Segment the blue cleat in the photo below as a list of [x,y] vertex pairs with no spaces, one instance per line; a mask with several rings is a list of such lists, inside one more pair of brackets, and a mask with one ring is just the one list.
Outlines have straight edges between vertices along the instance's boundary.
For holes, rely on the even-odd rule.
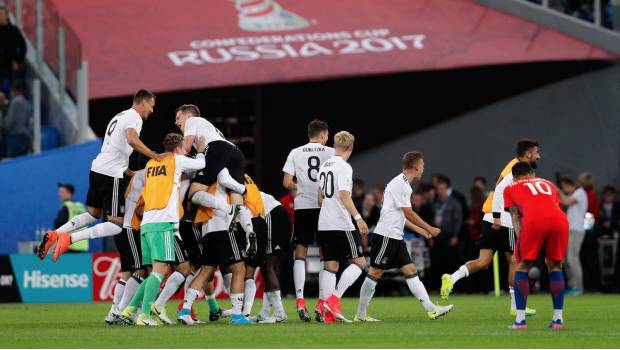
[[234,325],[248,325],[253,324],[248,318],[243,315],[232,315],[229,324]]

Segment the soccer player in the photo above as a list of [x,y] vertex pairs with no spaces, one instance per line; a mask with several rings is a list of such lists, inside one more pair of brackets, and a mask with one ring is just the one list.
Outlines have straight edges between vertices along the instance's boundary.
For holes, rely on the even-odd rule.
[[417,274],[417,270],[407,250],[403,237],[405,225],[409,222],[414,230],[428,238],[436,237],[440,232],[439,228],[432,227],[423,220],[412,210],[411,197],[413,192],[411,186],[412,181],[421,179],[424,169],[424,160],[421,152],[406,152],[402,159],[403,171],[390,181],[385,188],[383,202],[379,220],[374,232],[371,242],[371,267],[360,291],[360,298],[357,312],[354,321],[362,321],[373,322],[378,320],[367,315],[367,309],[375,290],[376,285],[386,269],[399,268],[404,277],[411,292],[422,304],[429,318],[433,320],[448,313],[453,306],[438,306],[432,303],[424,286]]
[[514,227],[519,236],[515,251],[515,258],[517,265],[513,286],[515,293],[517,313],[515,322],[509,328],[514,329],[526,329],[526,305],[529,288],[528,272],[539,254],[540,250],[544,249],[546,262],[549,274],[550,288],[553,304],[553,318],[548,328],[555,329],[563,328],[563,304],[565,284],[562,269],[562,263],[565,257],[568,241],[568,221],[565,214],[560,208],[561,200],[557,189],[551,182],[544,179],[535,177],[533,168],[526,162],[518,162],[512,167],[513,183],[508,186],[503,193],[505,209],[511,212]]
[[[122,175],[133,175],[128,168],[130,154],[134,150],[152,159],[159,160],[164,157],[155,153],[142,143],[139,137],[143,122],[153,111],[155,104],[155,96],[147,90],[141,89],[134,95],[132,107],[116,115],[109,123],[106,130],[101,150],[92,164],[89,176],[89,186],[86,203],[88,208],[87,212],[76,216],[54,231],[47,232],[40,243],[38,250],[39,259],[44,259],[52,246],[56,244],[53,257],[54,262],[58,260],[59,256],[67,251],[72,243],[83,240],[116,235],[122,232],[124,208],[124,193],[126,185]],[[81,231],[77,231],[97,221],[105,213],[107,221]],[[119,251],[130,251],[129,243],[124,234]]]
[[[328,159],[334,155],[334,149],[325,145],[329,138],[328,124],[315,118],[308,125],[307,131],[309,142],[292,150],[289,154],[283,169],[283,186],[289,191],[296,191],[294,202],[294,226],[295,260],[293,270],[294,283],[296,292],[296,304],[299,318],[307,323],[310,319],[305,303],[304,290],[306,271],[306,262],[308,246],[317,242],[318,222],[320,208],[317,201],[318,175],[320,166]],[[322,274],[323,269],[320,270],[319,281]],[[317,308],[317,316],[319,315]]]
[[[191,318],[191,308],[205,282],[209,280],[219,265],[221,269],[226,266],[232,271],[232,279],[229,293],[232,305],[231,324],[252,324],[242,313],[244,298],[244,280],[246,270],[244,260],[246,254],[245,247],[246,241],[238,232],[229,230],[227,213],[221,210],[210,208],[200,207],[196,215],[195,222],[202,224],[202,239],[203,253],[201,257],[201,270],[195,277],[187,291],[183,306],[177,317],[178,322],[192,326],[197,323]],[[216,182],[209,187],[207,193],[216,199],[209,199],[211,204],[215,201],[226,201],[229,195],[226,188]]]
[[208,147],[206,157],[206,167],[196,175],[190,187],[189,194],[192,203],[208,207],[209,203],[205,197],[208,187],[217,182],[229,190],[234,205],[227,218],[228,230],[233,230],[237,215],[243,229],[246,233],[247,246],[249,255],[256,254],[256,236],[252,225],[251,214],[243,204],[243,196],[246,190],[244,185],[245,157],[239,148],[224,138],[223,134],[207,120],[201,117],[199,108],[195,105],[187,104],[181,106],[177,109],[175,123],[183,132],[185,138],[184,143],[188,152],[197,142],[198,137],[205,137]]
[[[318,221],[319,237],[319,242],[323,250],[324,270],[320,281],[319,310],[321,310],[323,322],[334,322],[333,317],[340,321],[352,322],[345,317],[339,301],[345,292],[357,279],[362,273],[366,265],[366,261],[362,254],[362,249],[360,241],[360,234],[368,235],[368,227],[355,207],[351,197],[352,189],[352,168],[347,162],[353,150],[354,136],[346,131],[340,131],[334,137],[335,154],[321,165],[318,175],[319,186],[318,197],[318,202],[321,207]],[[336,287],[336,274],[339,268],[339,261],[351,260],[351,264],[344,270]],[[359,233],[355,229],[351,217],[356,221]]]
[[[515,264],[512,257],[516,238],[511,219],[509,214],[503,210],[503,190],[511,183],[513,178],[511,172],[513,165],[520,161],[527,162],[535,169],[540,158],[539,145],[536,141],[524,139],[517,143],[516,151],[517,157],[511,160],[504,168],[499,175],[494,192],[490,193],[483,206],[483,228],[478,243],[480,250],[478,259],[469,261],[453,273],[443,275],[440,292],[443,300],[447,300],[449,295],[452,291],[453,285],[461,279],[469,276],[469,275],[488,268],[492,262],[493,256],[497,250],[503,252],[509,266],[508,273],[509,290],[511,298],[510,315],[516,315],[515,293],[512,287],[514,278]],[[531,316],[536,314],[536,310],[527,308],[527,314]]]
[[[261,196],[264,204],[265,212],[265,220],[267,224],[267,251],[266,264],[261,269],[265,283],[265,292],[263,296],[263,303],[261,311],[254,319],[259,323],[279,323],[286,322],[288,319],[282,303],[279,279],[279,272],[280,256],[291,243],[291,225],[290,218],[287,211],[278,200],[269,194],[261,192]],[[271,309],[274,309],[273,316],[270,316]]]
[[[178,233],[177,228],[182,210],[180,194],[181,173],[195,171],[204,168],[205,162],[203,154],[199,153],[196,159],[192,159],[185,156],[186,152],[183,143],[183,137],[178,134],[168,134],[163,141],[165,151],[164,156],[160,161],[151,160],[146,164],[143,194],[144,202],[144,211],[141,227],[142,264],[152,264],[152,271],[150,275],[139,287],[130,304],[122,313],[123,319],[129,319],[141,301],[142,305],[140,313],[136,321],[136,325],[156,326],[165,321],[161,315],[161,310],[157,309],[153,303],[158,294],[160,285],[168,272],[169,266],[174,263],[177,258],[181,259],[175,245],[175,237]],[[197,149],[200,153],[205,150],[205,142],[204,137],[200,137]]]

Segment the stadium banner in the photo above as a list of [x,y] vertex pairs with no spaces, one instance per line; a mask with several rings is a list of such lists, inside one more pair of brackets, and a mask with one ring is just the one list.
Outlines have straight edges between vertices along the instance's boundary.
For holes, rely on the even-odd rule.
[[92,302],[92,267],[91,254],[86,253],[64,254],[57,263],[53,263],[50,256],[41,262],[35,255],[23,254],[13,254],[9,256],[23,303],[77,302]]
[[16,277],[13,271],[12,265],[10,259],[9,255],[2,255],[0,258],[0,303],[6,302],[10,303],[15,302],[21,302],[21,298],[17,284]]
[[119,253],[93,253],[92,258],[93,293],[92,296],[92,301],[110,301],[113,299],[113,295],[116,282],[121,276],[121,265]]

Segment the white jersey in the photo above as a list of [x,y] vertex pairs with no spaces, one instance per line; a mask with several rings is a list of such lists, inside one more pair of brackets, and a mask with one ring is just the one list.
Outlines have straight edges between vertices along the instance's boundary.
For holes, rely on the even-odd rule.
[[264,208],[265,214],[266,215],[272,211],[276,207],[281,205],[281,203],[272,196],[273,195],[267,194],[261,191],[260,193]]
[[140,134],[143,122],[139,114],[132,108],[116,115],[109,123],[106,129],[101,151],[93,161],[91,167],[91,171],[101,174],[116,178],[123,178],[124,171],[128,168],[130,156],[134,149],[128,144],[127,137],[127,129],[135,129],[138,135]]
[[318,173],[321,165],[328,159],[333,156],[335,152],[333,148],[317,143],[312,142],[294,149],[289,154],[282,171],[296,177],[297,183],[297,194],[294,200],[294,205],[295,209],[314,209],[319,208],[317,198],[318,182]]
[[191,117],[187,119],[185,124],[184,137],[190,136],[194,136],[193,147],[198,148],[199,137],[204,137],[207,145],[214,141],[224,141],[228,142],[223,135],[220,130],[215,127],[212,123],[201,117]]
[[352,194],[352,167],[339,156],[333,156],[326,161],[320,168],[318,177],[320,189],[323,195],[323,199],[319,217],[318,228],[319,231],[351,231],[355,230],[350,214],[344,206],[340,198],[339,191],[346,191]]
[[496,186],[495,188],[492,205],[492,211],[491,213],[487,213],[483,216],[483,220],[490,223],[493,223],[493,215],[492,212],[498,212],[500,213],[501,225],[502,227],[513,228],[512,218],[510,214],[504,210],[504,196],[503,194],[506,187],[512,183],[513,179],[512,173],[510,171]]
[[402,208],[411,208],[411,196],[413,191],[407,178],[404,174],[400,174],[389,182],[384,191],[383,203],[380,214],[380,218],[374,232],[377,234],[393,239],[402,240],[406,218]]
[[144,169],[136,171],[130,182],[130,183],[125,201],[125,210],[123,224],[123,228],[131,228],[132,219],[135,211],[137,202],[141,195],[144,184],[144,174],[145,170]]
[[[202,225],[202,234],[203,236],[209,233],[223,231],[228,231],[227,217],[227,213],[221,210],[217,210],[213,209],[213,217],[208,221]],[[228,198],[228,193],[226,189],[218,183],[216,188],[215,197],[215,201],[222,201],[227,202]]]
[[173,187],[166,207],[162,209],[156,209],[145,211],[143,216],[142,225],[150,223],[171,223],[178,224],[179,220],[179,198],[181,174],[199,170],[204,168],[205,164],[204,155],[198,154],[196,159],[192,159],[181,155],[175,155],[175,170]]

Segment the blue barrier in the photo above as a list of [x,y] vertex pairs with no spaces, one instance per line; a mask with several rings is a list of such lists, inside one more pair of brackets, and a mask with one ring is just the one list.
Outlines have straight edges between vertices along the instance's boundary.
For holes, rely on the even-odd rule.
[[[0,254],[9,254],[18,252],[18,241],[30,241],[35,239],[35,230],[52,227],[55,216],[61,205],[57,195],[57,182],[72,183],[76,187],[75,199],[84,203],[88,187],[88,174],[92,161],[100,150],[101,141],[97,140],[87,143],[54,149],[40,154],[21,157],[0,162],[0,231]],[[101,240],[93,240],[91,246],[91,251],[100,251],[102,244]]]

